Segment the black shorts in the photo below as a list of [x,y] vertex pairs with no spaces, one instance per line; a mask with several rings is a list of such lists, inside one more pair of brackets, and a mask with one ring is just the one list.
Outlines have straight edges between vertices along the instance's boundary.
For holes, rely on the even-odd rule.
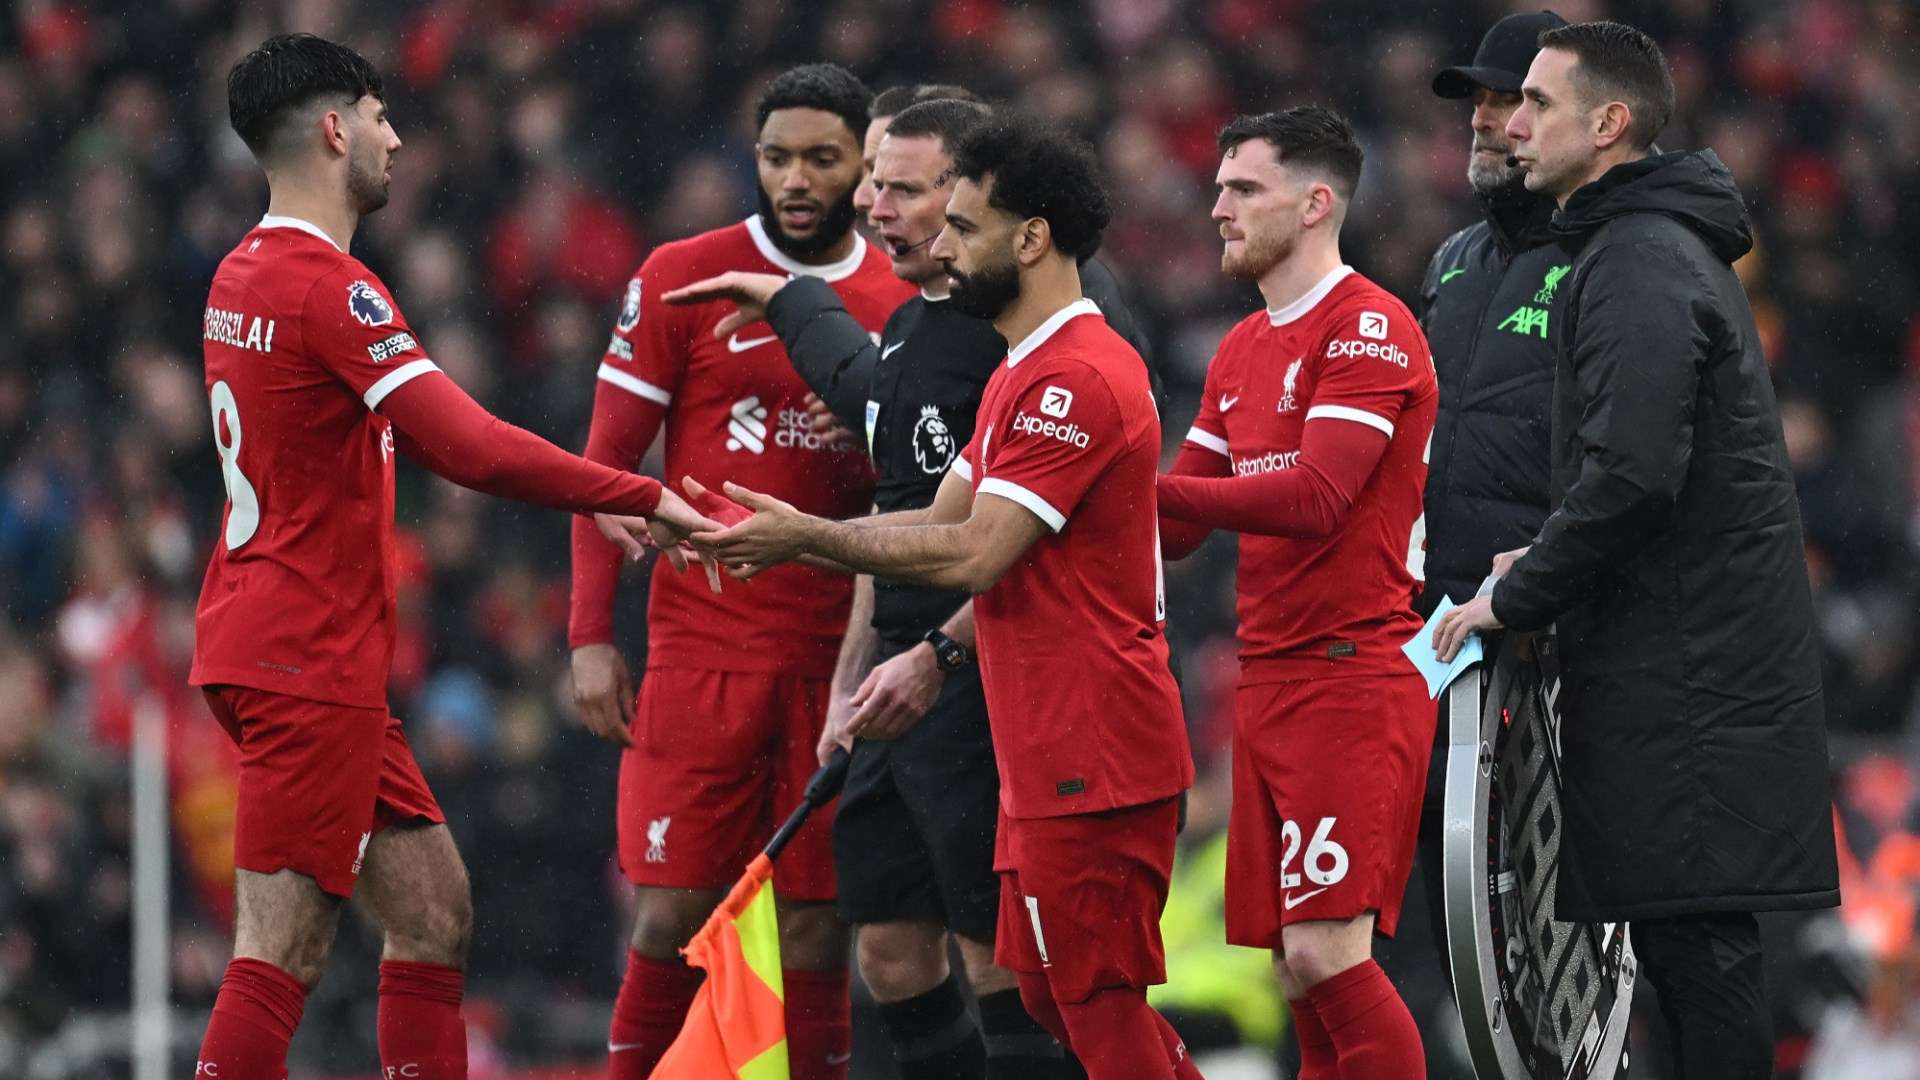
[[978,668],[971,667],[949,675],[933,708],[900,740],[857,743],[833,827],[839,910],[851,924],[929,920],[980,942],[993,941],[998,910],[999,880],[992,867],[1000,788]]

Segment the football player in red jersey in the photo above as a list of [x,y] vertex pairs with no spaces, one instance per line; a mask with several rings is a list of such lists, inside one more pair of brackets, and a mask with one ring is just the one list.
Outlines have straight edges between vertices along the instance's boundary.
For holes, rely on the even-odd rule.
[[1228,331],[1208,369],[1202,405],[1172,474],[1160,478],[1159,504],[1168,555],[1183,558],[1215,527],[1240,531],[1237,603],[1242,674],[1236,700],[1226,903],[1229,942],[1275,949],[1276,967],[1293,1009],[1303,1056],[1302,1080],[1393,1080],[1426,1075],[1420,1034],[1395,989],[1371,958],[1372,933],[1393,933],[1411,864],[1435,715],[1422,680],[1400,648],[1422,624],[1412,607],[1422,573],[1424,456],[1437,408],[1436,379],[1425,338],[1404,305],[1341,262],[1338,233],[1361,173],[1362,154],[1348,121],[1327,108],[1308,106],[1234,120],[1223,129],[1215,218],[1224,240],[1223,271],[1257,283],[1268,305]]
[[236,946],[202,1044],[196,1076],[284,1077],[286,1048],[331,947],[342,899],[356,892],[384,930],[377,1024],[385,1073],[436,1080],[466,1076],[465,1033],[459,1010],[471,912],[465,868],[385,696],[394,645],[393,457],[396,450],[463,486],[572,511],[650,515],[653,539],[669,546],[703,520],[657,482],[582,460],[491,416],[436,368],[378,277],[347,250],[360,218],[385,205],[399,139],[387,121],[380,76],[354,51],[308,34],[272,37],[233,66],[228,82],[230,122],[265,170],[271,193],[267,215],[219,265],[204,315],[205,372],[227,507],[200,597],[192,678],[240,749]]
[[997,116],[961,137],[954,149],[955,188],[931,251],[954,279],[950,303],[993,324],[1014,345],[986,384],[971,443],[950,468],[930,507],[847,522],[832,522],[736,484],[725,490],[756,515],[724,533],[696,535],[743,577],[801,555],[819,556],[855,570],[974,593],[979,660],[1002,783],[996,866],[1002,873],[995,960],[1018,974],[1022,999],[1097,1078],[1198,1076],[1179,1038],[1146,1002],[1145,987],[1165,979],[1158,925],[1172,863],[1179,793],[1191,784],[1192,768],[1176,686],[1168,670],[1159,546],[1153,510],[1160,429],[1143,363],[1082,293],[1078,258],[1096,248],[1110,211],[1089,150],[1067,137],[1015,117]]
[[[649,598],[647,667],[636,700],[627,666],[613,643],[612,600],[622,554],[583,520],[574,531],[570,639],[576,699],[590,728],[624,748],[618,790],[619,862],[638,889],[636,924],[608,1039],[613,1078],[646,1077],[677,1033],[701,976],[678,953],[799,797],[812,771],[852,592],[850,578],[806,566],[787,567],[754,585],[709,598],[656,567]],[[839,517],[866,512],[874,479],[865,455],[830,444],[812,430],[805,403],[808,392],[770,326],[758,321],[715,336],[730,302],[669,306],[663,298],[677,287],[729,271],[819,276],[833,285],[850,313],[872,334],[913,291],[854,229],[853,194],[862,172],[860,139],[868,125],[868,92],[854,75],[831,64],[811,64],[778,75],[757,102],[759,210],[741,223],[657,248],[630,281],[601,366],[586,457],[623,469],[634,468],[664,425],[666,475],[707,481],[738,476],[816,513]],[[775,866],[774,886],[780,900],[790,1061],[797,1079],[845,1075],[850,1043],[846,929],[837,917],[830,828],[825,814],[800,833]]]

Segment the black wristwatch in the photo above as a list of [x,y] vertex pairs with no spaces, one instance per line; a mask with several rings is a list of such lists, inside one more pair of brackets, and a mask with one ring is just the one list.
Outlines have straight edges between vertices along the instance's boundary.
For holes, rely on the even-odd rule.
[[969,647],[945,634],[942,630],[935,628],[924,635],[922,640],[931,646],[936,661],[936,665],[941,671],[949,673],[956,672],[974,663],[974,655]]

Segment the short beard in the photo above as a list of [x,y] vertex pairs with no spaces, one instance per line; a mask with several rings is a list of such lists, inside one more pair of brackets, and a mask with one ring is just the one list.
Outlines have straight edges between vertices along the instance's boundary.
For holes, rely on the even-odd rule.
[[1241,280],[1257,280],[1292,254],[1295,242],[1265,235],[1248,234],[1243,237],[1241,253],[1236,257],[1223,252],[1221,260],[1222,273]]
[[1503,190],[1520,188],[1524,179],[1525,170],[1517,166],[1506,166],[1504,158],[1496,164],[1483,164],[1475,153],[1470,156],[1467,178],[1472,189],[1479,195],[1491,195]]
[[350,157],[348,162],[347,193],[350,202],[357,214],[364,216],[385,207],[389,200],[389,183],[383,175],[378,175],[363,168]]
[[1021,295],[1018,265],[1010,258],[1001,264],[985,266],[970,274],[963,274],[949,267],[948,272],[952,280],[950,298],[956,309],[967,315],[989,321],[995,319]]
[[820,258],[843,241],[856,222],[858,215],[854,205],[854,187],[850,186],[837,201],[827,207],[825,214],[809,236],[797,238],[787,235],[780,225],[775,207],[763,188],[756,187],[758,198],[758,213],[767,235],[777,249],[796,260],[807,262]]

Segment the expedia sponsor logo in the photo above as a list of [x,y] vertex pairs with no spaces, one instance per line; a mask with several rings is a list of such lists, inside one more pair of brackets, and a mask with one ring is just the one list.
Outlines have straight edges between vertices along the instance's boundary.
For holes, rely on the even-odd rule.
[[1296,450],[1287,452],[1272,452],[1255,457],[1237,458],[1233,460],[1233,470],[1237,476],[1257,475],[1291,469],[1297,462],[1300,452]]
[[623,361],[631,362],[634,357],[632,343],[616,335],[611,337],[608,347],[608,351]]
[[1341,340],[1330,343],[1326,357],[1333,359],[1348,357],[1368,357],[1380,359],[1402,368],[1409,367],[1410,357],[1408,353],[1393,343],[1365,342],[1354,340]]
[[418,343],[410,333],[403,331],[394,334],[378,342],[368,346],[367,350],[373,362],[377,364],[402,353],[418,348]]
[[253,351],[270,352],[276,324],[274,320],[209,306],[204,311],[204,336],[205,340]]
[[1090,435],[1074,423],[1062,423],[1023,412],[1018,414],[1010,426],[1011,434],[1031,434],[1055,439],[1079,448],[1086,448],[1090,442]]

